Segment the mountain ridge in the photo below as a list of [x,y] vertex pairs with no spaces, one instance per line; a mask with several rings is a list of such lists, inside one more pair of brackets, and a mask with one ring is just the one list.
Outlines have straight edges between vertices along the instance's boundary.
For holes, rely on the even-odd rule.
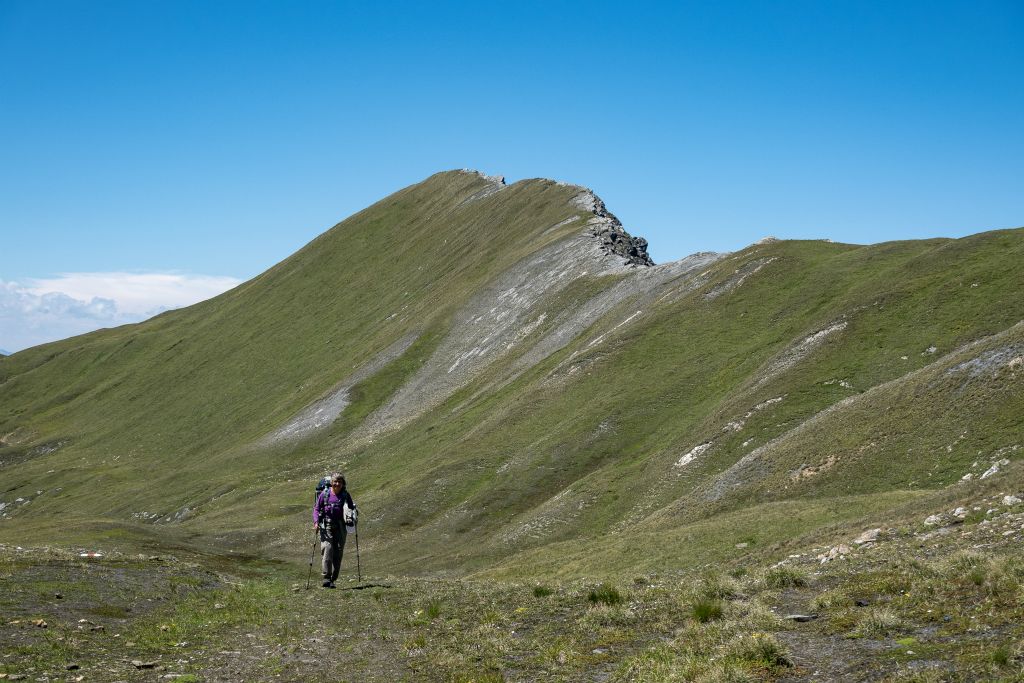
[[[731,561],[750,553],[778,554],[777,544],[835,527],[863,523],[873,506],[893,520],[946,494],[971,467],[1023,439],[1011,416],[1022,401],[1015,353],[1023,313],[1016,259],[1024,254],[1024,230],[995,231],[962,238],[847,246],[823,241],[764,240],[731,254],[702,253],[657,266],[643,261],[647,243],[629,235],[591,190],[539,178],[512,183],[470,171],[447,171],[405,188],[339,223],[266,272],[214,299],[146,321],[30,349],[0,361],[0,469],[8,483],[0,523],[16,538],[51,530],[55,519],[75,520],[75,538],[141,545],[153,538],[210,549],[257,547],[284,559],[304,542],[307,489],[324,471],[344,467],[365,517],[365,550],[399,574],[510,575],[562,570],[550,559],[572,555],[574,571],[590,574],[665,569],[665,563],[699,561],[685,538],[701,538],[705,557]],[[936,373],[951,362],[983,364],[986,352],[1000,358],[998,379],[975,380],[969,402]],[[639,553],[624,540],[636,528],[657,553]],[[599,540],[615,550],[597,558],[586,550]],[[799,499],[813,512],[796,521],[790,513]],[[828,505],[831,495],[852,501],[846,508]]]

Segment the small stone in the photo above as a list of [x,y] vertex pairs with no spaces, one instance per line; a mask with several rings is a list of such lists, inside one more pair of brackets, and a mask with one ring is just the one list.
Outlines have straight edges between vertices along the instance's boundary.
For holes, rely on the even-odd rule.
[[870,605],[869,601],[865,599],[857,599],[854,604],[859,607],[865,607]]
[[876,541],[882,530],[879,528],[866,531],[856,538],[853,543],[858,545],[862,545]]
[[783,617],[783,618],[797,622],[808,622],[817,619],[818,615],[789,614]]
[[95,626],[91,626],[89,630],[95,632],[100,632],[105,631],[105,626],[101,625],[93,625]]
[[54,594],[54,598],[57,599],[63,599],[63,594],[58,592]]
[[1020,504],[1022,501],[1022,499],[1014,495],[1008,495],[1003,497],[1002,504],[1006,506],[1012,506]]
[[604,648],[596,648],[592,650],[592,653],[595,654],[601,655],[605,654],[609,651],[608,650]]
[[748,547],[749,544],[746,542],[740,542],[742,543],[738,543],[734,546],[738,549],[742,549]]
[[942,523],[942,518],[939,514],[934,514],[929,516],[924,520],[924,524],[930,526],[934,526]]
[[69,664],[65,666],[66,670],[73,671],[78,670],[81,668],[78,664],[72,663]]
[[841,544],[831,548],[825,553],[820,554],[815,558],[819,560],[821,564],[825,564],[829,562],[840,558],[844,558],[852,552],[852,550],[847,544]]
[[963,519],[969,514],[967,509],[963,507],[958,507],[953,511],[952,515],[959,519]]
[[130,663],[138,669],[152,669],[157,666],[157,662],[145,662],[141,660],[135,659]]
[[47,622],[42,619],[37,619],[30,622],[35,626],[39,628],[47,628],[48,626]]

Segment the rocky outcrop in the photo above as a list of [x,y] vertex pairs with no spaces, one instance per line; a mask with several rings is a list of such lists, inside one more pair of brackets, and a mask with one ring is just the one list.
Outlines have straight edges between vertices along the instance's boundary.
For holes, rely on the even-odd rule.
[[648,242],[645,238],[630,236],[620,225],[615,227],[608,227],[593,231],[592,234],[601,241],[602,249],[607,253],[624,257],[631,265],[640,266],[653,266],[654,262],[647,252]]
[[631,236],[623,227],[621,223],[605,206],[602,200],[588,189],[582,187],[583,191],[573,200],[576,205],[593,213],[595,217],[588,224],[589,234],[598,239],[605,253],[622,257],[632,266],[654,266],[654,262],[647,252],[648,242],[645,238]]

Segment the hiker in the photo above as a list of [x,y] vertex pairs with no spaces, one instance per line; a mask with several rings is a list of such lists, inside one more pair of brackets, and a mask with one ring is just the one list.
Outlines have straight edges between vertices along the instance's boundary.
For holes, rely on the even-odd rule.
[[314,531],[318,531],[321,543],[323,588],[334,588],[340,569],[347,534],[346,524],[355,522],[356,507],[346,487],[346,479],[339,473],[335,473],[330,476],[330,485],[317,499],[313,509]]

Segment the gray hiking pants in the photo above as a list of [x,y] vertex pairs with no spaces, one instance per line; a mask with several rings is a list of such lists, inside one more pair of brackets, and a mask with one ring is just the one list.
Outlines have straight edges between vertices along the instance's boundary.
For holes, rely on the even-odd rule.
[[340,570],[347,533],[345,525],[338,521],[326,523],[320,530],[322,561],[322,575],[324,580],[336,581]]

